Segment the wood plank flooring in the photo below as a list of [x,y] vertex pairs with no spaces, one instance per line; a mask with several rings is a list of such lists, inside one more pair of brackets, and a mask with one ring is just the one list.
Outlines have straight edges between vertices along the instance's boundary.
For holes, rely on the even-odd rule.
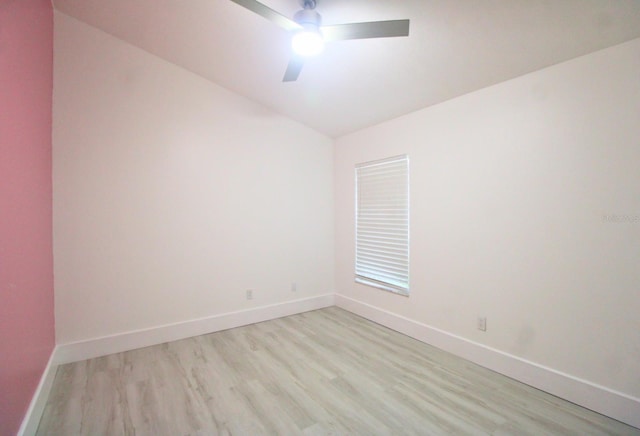
[[132,351],[60,366],[38,430],[38,435],[324,435],[328,434],[395,435],[542,435],[640,435],[639,430],[562,400],[463,360],[335,307]]

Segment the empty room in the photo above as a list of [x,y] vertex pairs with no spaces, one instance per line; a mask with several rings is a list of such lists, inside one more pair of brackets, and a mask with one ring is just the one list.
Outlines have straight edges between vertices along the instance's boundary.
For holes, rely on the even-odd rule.
[[0,0],[0,435],[543,435],[640,435],[640,1],[636,0],[350,0]]

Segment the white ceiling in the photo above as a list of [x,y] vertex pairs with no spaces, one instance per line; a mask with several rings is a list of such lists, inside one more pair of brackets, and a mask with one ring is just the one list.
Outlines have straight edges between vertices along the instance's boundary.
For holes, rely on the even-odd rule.
[[[410,37],[333,42],[322,55],[307,62],[297,82],[281,82],[289,57],[289,36],[284,30],[228,0],[54,0],[55,9],[76,18],[303,123],[333,138],[478,89],[640,36],[640,0],[317,0],[325,24],[410,18]],[[300,8],[298,0],[263,0],[264,4],[290,18]]]

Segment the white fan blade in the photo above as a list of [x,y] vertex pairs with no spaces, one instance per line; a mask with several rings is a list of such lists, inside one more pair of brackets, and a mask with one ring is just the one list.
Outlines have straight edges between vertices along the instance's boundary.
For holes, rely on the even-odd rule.
[[284,16],[255,0],[230,0],[233,2],[263,17],[279,26],[287,31],[298,30],[302,28],[302,26],[290,19]]
[[326,42],[342,40],[374,38],[387,37],[403,37],[409,35],[409,19],[397,20],[372,22],[354,23],[325,26],[321,26],[321,31]]
[[288,63],[287,69],[283,78],[283,82],[289,82],[296,81],[299,75],[304,64],[304,58],[300,56],[294,56],[290,60],[289,65]]

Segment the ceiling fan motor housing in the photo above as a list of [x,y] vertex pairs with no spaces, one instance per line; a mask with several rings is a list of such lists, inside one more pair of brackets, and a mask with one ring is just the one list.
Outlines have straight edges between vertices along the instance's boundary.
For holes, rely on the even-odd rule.
[[321,15],[314,9],[309,9],[305,8],[305,9],[298,11],[294,16],[294,20],[305,28],[312,28],[317,31],[321,25]]
[[315,8],[317,5],[317,0],[299,0],[299,4],[305,9],[315,9]]
[[295,14],[294,19],[302,28],[294,33],[291,40],[293,52],[299,55],[305,57],[315,56],[322,52],[324,48],[324,38],[320,30],[321,20],[321,16],[313,9],[306,8]]

